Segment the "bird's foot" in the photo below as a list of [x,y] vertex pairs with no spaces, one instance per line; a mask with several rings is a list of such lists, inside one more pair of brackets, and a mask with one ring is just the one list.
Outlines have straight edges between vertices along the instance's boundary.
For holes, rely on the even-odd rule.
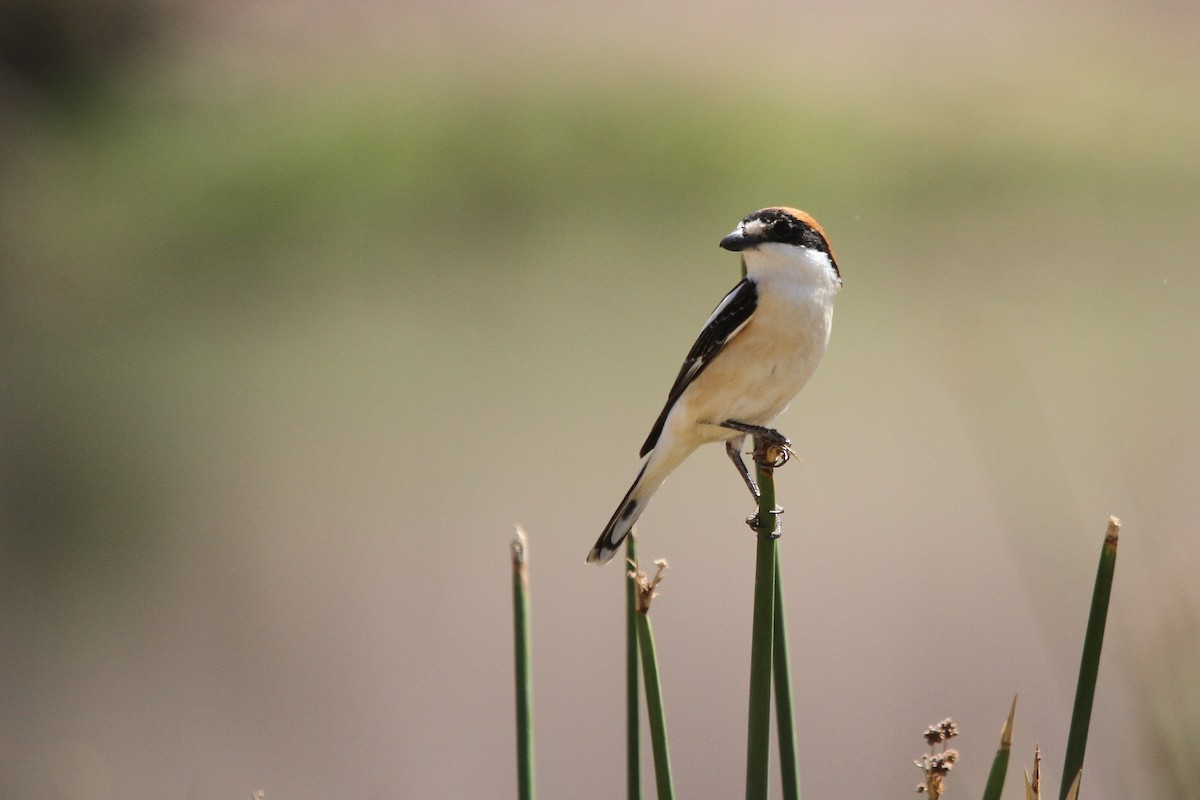
[[[784,513],[783,509],[777,506],[767,513],[772,514],[771,524],[771,530],[765,534],[770,538],[775,539],[781,537],[781,528],[779,516]],[[746,523],[756,535],[763,535],[764,531],[762,530],[760,517],[757,513],[746,517]]]
[[762,426],[739,422],[735,420],[725,420],[720,426],[754,436],[756,445],[752,454],[756,464],[766,469],[773,469],[783,466],[791,458],[790,440],[778,431],[774,429]]
[[781,467],[789,461],[792,455],[789,440],[777,431],[769,429],[755,438],[756,446],[753,453],[754,461],[761,467],[772,470]]

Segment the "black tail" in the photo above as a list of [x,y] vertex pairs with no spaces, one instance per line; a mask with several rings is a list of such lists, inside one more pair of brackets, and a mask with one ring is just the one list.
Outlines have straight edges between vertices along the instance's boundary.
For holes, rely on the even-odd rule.
[[611,560],[645,507],[645,499],[634,496],[641,483],[646,468],[644,464],[637,476],[587,557],[587,562],[605,564]]

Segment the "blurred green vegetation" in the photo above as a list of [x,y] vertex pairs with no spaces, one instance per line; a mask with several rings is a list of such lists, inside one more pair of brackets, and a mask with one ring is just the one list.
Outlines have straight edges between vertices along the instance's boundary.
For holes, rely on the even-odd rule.
[[[544,269],[533,250],[568,244],[594,253],[628,251],[662,239],[688,243],[708,229],[705,218],[744,198],[736,208],[812,197],[825,217],[871,216],[876,241],[896,244],[890,257],[922,270],[922,259],[903,252],[920,249],[931,233],[989,231],[1016,247],[1047,238],[1036,226],[1074,226],[1091,214],[1130,217],[1100,221],[1116,244],[1136,221],[1185,219],[1196,201],[1200,164],[1193,151],[1200,120],[1186,81],[1147,94],[1136,81],[1105,83],[1112,95],[1099,110],[1069,95],[1071,89],[1015,76],[1010,86],[970,86],[924,98],[917,87],[872,88],[855,97],[831,90],[783,95],[755,85],[701,86],[676,74],[645,82],[628,71],[603,77],[512,75],[422,83],[395,76],[362,85],[300,81],[284,86],[197,87],[182,79],[118,84],[81,119],[45,116],[9,148],[3,230],[13,316],[36,327],[118,326],[163,308],[246,303],[349,279],[441,280],[446,270]],[[844,226],[841,242],[865,235]]]

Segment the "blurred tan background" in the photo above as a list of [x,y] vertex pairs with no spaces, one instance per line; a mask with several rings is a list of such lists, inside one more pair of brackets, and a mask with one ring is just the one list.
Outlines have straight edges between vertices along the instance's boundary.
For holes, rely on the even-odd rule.
[[[846,279],[825,364],[780,423],[801,456],[778,474],[805,794],[809,797],[912,797],[923,727],[950,714],[963,728],[951,796],[978,796],[1013,692],[1021,692],[1010,796],[1040,741],[1048,784],[1057,787],[1089,594],[1108,514],[1123,519],[1123,540],[1085,775],[1085,797],[1200,797],[1197,581],[1200,451],[1200,72],[1197,6],[1183,3],[591,3],[171,2],[167,0],[5,0],[0,7],[0,631],[0,793],[6,798],[270,798],[496,798],[514,793],[508,540],[517,521],[531,534],[538,785],[543,798],[610,798],[623,791],[620,568],[589,568],[583,557],[637,469],[636,453],[704,317],[737,278],[737,260],[715,245],[743,214],[769,204],[799,205],[825,224]],[[734,798],[742,792],[753,543],[741,520],[753,509],[723,453],[714,446],[681,467],[642,519],[643,555],[672,563],[655,615],[679,795]]]

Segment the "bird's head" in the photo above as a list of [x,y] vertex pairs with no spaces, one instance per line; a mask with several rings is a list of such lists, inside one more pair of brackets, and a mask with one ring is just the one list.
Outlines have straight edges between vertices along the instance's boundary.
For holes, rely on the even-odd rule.
[[769,207],[752,213],[745,217],[734,230],[719,242],[722,248],[743,254],[748,268],[752,271],[756,263],[764,264],[778,260],[789,261],[797,260],[826,267],[837,284],[841,283],[840,274],[833,251],[821,226],[808,214],[797,209],[785,207]]

